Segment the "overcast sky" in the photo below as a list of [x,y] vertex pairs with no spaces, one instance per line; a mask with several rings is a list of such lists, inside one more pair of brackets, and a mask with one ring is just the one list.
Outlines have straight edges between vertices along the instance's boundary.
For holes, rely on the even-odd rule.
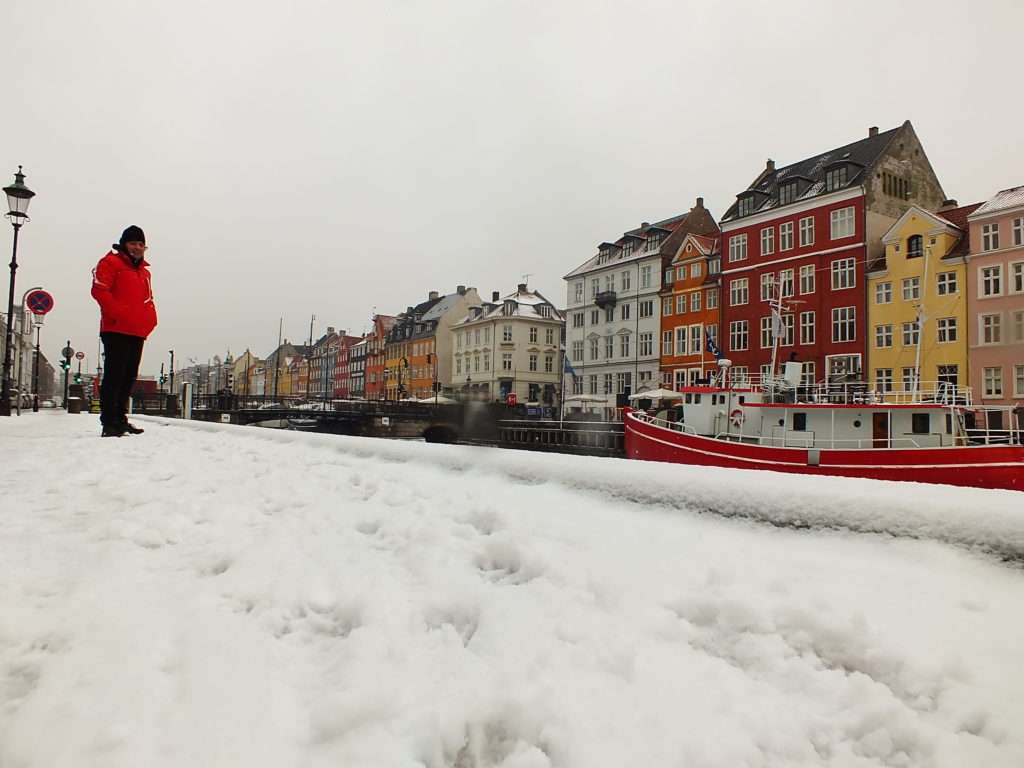
[[[143,371],[155,374],[173,347],[179,362],[246,350],[265,356],[276,344],[280,316],[288,339],[305,340],[313,313],[317,335],[330,325],[359,334],[376,311],[390,314],[459,284],[506,293],[524,279],[561,306],[565,303],[564,275],[626,229],[686,211],[700,195],[717,218],[771,157],[781,166],[911,119],[948,196],[967,204],[1024,182],[1020,51],[1024,4],[1018,0],[879,2],[782,1],[764,2],[575,2],[227,0],[53,0],[3,3],[3,118],[0,122],[0,178],[5,186],[20,163],[36,196],[20,241],[17,295],[38,284],[57,300],[41,337],[51,360],[67,338],[96,362],[98,309],[89,294],[92,268],[129,223],[146,230],[160,324],[147,343]],[[0,240],[6,264],[11,232],[7,226]]]

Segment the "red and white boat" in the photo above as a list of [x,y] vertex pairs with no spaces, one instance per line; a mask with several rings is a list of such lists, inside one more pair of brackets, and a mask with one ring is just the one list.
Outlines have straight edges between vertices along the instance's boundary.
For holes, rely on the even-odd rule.
[[626,454],[629,458],[686,464],[930,483],[1024,491],[1024,448],[1019,414],[1006,407],[979,407],[972,403],[970,392],[942,383],[908,392],[872,392],[862,384],[833,383],[801,388],[797,375],[771,381],[769,386],[691,386],[678,391],[678,404],[655,412],[627,409],[624,416]]

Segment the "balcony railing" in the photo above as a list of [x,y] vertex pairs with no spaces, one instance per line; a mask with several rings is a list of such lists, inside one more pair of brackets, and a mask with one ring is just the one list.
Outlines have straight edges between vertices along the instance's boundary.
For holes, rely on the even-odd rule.
[[617,302],[617,295],[615,291],[600,291],[595,295],[594,303],[601,308],[614,307]]

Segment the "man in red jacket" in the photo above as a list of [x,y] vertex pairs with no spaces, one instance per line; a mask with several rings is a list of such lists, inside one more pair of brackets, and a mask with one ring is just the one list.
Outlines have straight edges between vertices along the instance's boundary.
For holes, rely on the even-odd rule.
[[157,323],[149,270],[144,255],[147,248],[143,229],[133,225],[125,229],[119,241],[99,262],[93,272],[92,295],[100,305],[101,313],[100,334],[104,348],[104,372],[100,391],[102,436],[117,436],[142,433],[142,429],[127,422],[128,402],[137,376],[144,342]]

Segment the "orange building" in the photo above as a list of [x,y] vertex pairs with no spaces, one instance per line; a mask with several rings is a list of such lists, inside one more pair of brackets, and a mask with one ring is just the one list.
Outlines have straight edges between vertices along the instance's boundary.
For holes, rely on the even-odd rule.
[[719,295],[721,262],[719,247],[720,238],[688,234],[666,264],[661,295],[661,345],[660,366],[663,387],[676,389],[706,378],[717,370],[716,357],[709,349],[708,340],[710,336],[717,349],[720,299]]
[[386,395],[385,373],[386,367],[386,354],[385,347],[388,334],[395,322],[396,318],[392,316],[378,314],[374,316],[372,330],[367,336],[367,349],[365,373],[365,399],[370,400],[384,399]]

